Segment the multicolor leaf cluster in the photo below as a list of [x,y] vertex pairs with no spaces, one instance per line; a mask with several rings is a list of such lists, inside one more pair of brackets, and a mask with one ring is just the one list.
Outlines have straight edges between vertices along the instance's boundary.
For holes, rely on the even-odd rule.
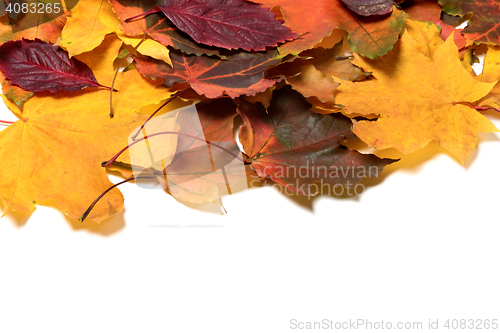
[[[323,187],[354,186],[367,177],[375,177],[396,160],[377,157],[377,150],[396,148],[403,156],[436,141],[463,163],[476,146],[478,133],[499,131],[481,112],[490,109],[500,110],[500,27],[500,5],[494,0],[467,1],[449,0],[407,0],[396,5],[391,1],[359,0],[181,0],[81,0],[55,19],[20,31],[11,26],[7,13],[0,18],[0,77],[5,105],[19,118],[0,132],[0,192],[4,215],[14,211],[33,212],[37,203],[52,200],[69,217],[101,221],[124,209],[124,195],[109,181],[107,171],[119,171],[127,181],[157,181],[178,201],[199,204],[210,202],[221,203],[221,195],[232,193],[236,184],[252,179],[268,179],[299,195],[315,195]],[[478,43],[488,45],[483,72],[476,76],[471,66]],[[471,17],[465,30],[455,29],[446,14]],[[362,153],[350,147],[353,140],[360,140],[373,148],[372,153]],[[15,21],[29,27],[33,18],[20,16]]]

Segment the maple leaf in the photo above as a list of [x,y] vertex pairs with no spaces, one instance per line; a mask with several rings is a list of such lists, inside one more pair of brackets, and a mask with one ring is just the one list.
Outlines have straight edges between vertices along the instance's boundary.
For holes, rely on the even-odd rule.
[[60,36],[56,44],[67,50],[70,56],[76,55],[90,51],[102,43],[105,35],[113,32],[119,27],[120,22],[114,13],[110,4],[107,0],[85,0],[79,2],[71,11],[71,15],[69,16]]
[[485,117],[467,105],[484,97],[492,88],[494,84],[480,83],[473,79],[460,62],[457,49],[451,35],[447,40],[430,58],[420,53],[420,46],[406,31],[392,52],[378,60],[371,60],[356,56],[356,64],[367,70],[372,71],[376,79],[368,82],[342,82],[335,95],[336,102],[345,106],[344,114],[379,114],[377,121],[359,121],[354,124],[354,132],[358,137],[369,145],[381,149],[393,147],[404,153],[410,153],[427,145],[430,141],[435,140],[442,146],[458,157],[462,164],[471,150],[475,148],[477,132],[497,132],[496,127]]
[[421,53],[428,57],[432,58],[433,55],[439,48],[444,42],[440,35],[441,35],[441,32],[437,25],[429,22],[422,22],[410,19],[408,19],[405,23],[406,30],[411,37],[416,41],[419,46]]
[[[136,112],[144,105],[157,103],[169,94],[165,88],[156,89],[162,80],[155,81],[143,78],[135,69],[123,73],[118,73],[117,84],[119,90],[114,99],[115,107],[120,111],[118,116],[112,119],[108,117],[109,103],[109,91],[100,90],[67,92],[61,92],[51,95],[38,93],[26,102],[20,112],[12,102],[4,98],[7,105],[18,116],[19,120],[0,133],[0,195],[4,204],[4,214],[14,211],[28,212],[34,210],[36,201],[53,199],[63,212],[73,219],[79,217],[93,199],[111,185],[100,162],[127,144],[128,135],[147,117]],[[122,42],[110,34],[96,50],[78,56],[80,60],[85,61],[94,72],[99,80],[110,81],[113,76],[113,64]],[[98,222],[123,208],[123,198],[119,190],[112,190],[94,211],[90,217]],[[120,161],[129,163],[127,155]]]
[[458,15],[462,16],[469,13],[473,13],[472,16],[463,32],[467,40],[475,44],[479,44],[481,43],[499,45],[500,43],[500,23],[499,19],[500,15],[500,2],[497,0],[477,0],[473,1],[455,0],[438,0],[445,12],[451,15]]
[[287,26],[291,28],[293,32],[297,33],[302,37],[278,47],[281,54],[298,54],[304,50],[312,48],[326,36],[330,35],[333,29],[343,29],[348,32],[350,48],[356,53],[373,58],[387,53],[398,38],[407,15],[399,10],[394,10],[390,16],[378,18],[368,18],[357,16],[346,9],[339,0],[311,0],[306,2],[298,0],[261,0],[255,1],[271,8],[279,6],[282,12]]
[[161,61],[143,57],[134,57],[137,68],[145,77],[164,78],[166,86],[171,87],[176,83],[188,83],[198,94],[202,94],[211,99],[218,98],[226,95],[234,98],[244,94],[254,95],[274,85],[275,81],[266,77],[265,73],[267,68],[280,62],[275,51],[270,51],[258,53],[251,53],[241,52],[228,56],[226,60],[205,56],[198,56],[188,55],[173,50],[169,53],[173,64],[173,68]]
[[[456,29],[450,25],[441,20],[442,9],[436,0],[413,0],[411,1],[406,1],[402,3],[403,10],[408,14],[411,19],[419,21],[431,22],[441,27],[441,36],[443,40],[446,40]],[[454,36],[456,45],[460,49],[464,48],[466,45],[465,37],[460,33],[456,33]]]
[[25,90],[34,92],[49,91],[54,93],[60,90],[72,91],[79,90],[88,87],[100,87],[107,88],[97,82],[91,69],[84,63],[76,59],[69,59],[68,54],[61,48],[37,39],[33,41],[23,39],[19,41],[10,41],[0,46],[0,69],[9,81]]
[[171,46],[187,54],[191,54],[200,55],[204,54],[211,55],[220,55],[219,49],[214,47],[198,44],[186,34],[178,29],[161,13],[155,13],[148,15],[143,19],[125,22],[126,19],[146,12],[162,4],[163,0],[109,0],[115,13],[121,21],[120,29],[127,35],[132,36],[142,35],[146,33],[155,40],[166,46]]
[[497,83],[500,79],[500,47],[489,46],[484,61],[483,71],[481,75],[477,76],[478,81],[483,82],[492,83],[496,83],[496,84],[490,93],[478,102],[478,106],[485,108],[493,108],[500,112],[500,82]]
[[238,111],[246,125],[240,128],[239,137],[244,149],[258,176],[262,178],[269,178],[295,192],[305,195],[315,194],[311,189],[314,183],[337,185],[355,185],[363,178],[370,175],[366,170],[372,170],[371,176],[377,176],[383,167],[396,161],[389,159],[382,159],[370,154],[363,154],[341,145],[341,140],[356,138],[351,131],[352,123],[350,119],[339,114],[319,115],[311,112],[311,104],[299,93],[292,90],[289,85],[274,91],[272,101],[267,111],[261,104],[253,104],[242,100],[238,101]]

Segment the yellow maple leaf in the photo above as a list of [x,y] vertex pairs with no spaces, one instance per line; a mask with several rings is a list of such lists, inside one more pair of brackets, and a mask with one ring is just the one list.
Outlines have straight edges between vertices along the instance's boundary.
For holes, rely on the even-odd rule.
[[[487,53],[484,60],[484,65],[482,74],[477,77],[479,81],[484,82],[497,82],[500,78],[500,47],[496,46],[489,46]],[[494,87],[489,94],[479,101],[478,106],[484,107],[486,108],[490,107],[495,109],[500,110],[500,81]]]
[[[150,80],[143,77],[134,69],[125,73],[119,73],[116,85],[119,89],[113,100],[117,112],[114,118],[109,118],[109,91],[101,88],[92,88],[74,92],[61,92],[54,94],[37,93],[25,103],[21,111],[13,103],[2,96],[8,107],[18,116],[19,120],[0,133],[0,195],[4,204],[4,215],[11,211],[31,212],[35,207],[36,201],[53,199],[63,212],[71,218],[78,218],[93,200],[111,185],[101,162],[108,159],[128,144],[128,135],[148,117],[137,113],[142,106],[157,103],[171,94],[166,88],[156,88],[163,82]],[[93,70],[97,79],[108,83],[113,75],[113,62],[123,42],[111,34],[93,51],[80,56]],[[101,221],[123,208],[123,196],[116,188],[106,195],[94,209],[89,217],[94,220]],[[120,161],[130,163],[128,155],[123,155]]]
[[83,1],[79,1],[77,5],[71,10],[71,14],[68,19],[56,44],[67,50],[70,56],[76,55],[93,50],[96,47],[100,45],[106,35],[115,31],[119,27],[120,23],[110,4],[107,0],[87,0]]
[[[140,53],[165,62],[172,66],[171,60],[169,56],[169,51],[167,47],[156,41],[152,39],[146,38],[136,51]],[[117,36],[126,44],[131,46],[136,47],[142,39],[142,37],[132,36],[128,36],[118,31],[116,31]]]
[[476,146],[478,132],[494,132],[499,130],[488,119],[467,105],[484,97],[496,83],[485,83],[477,82],[460,63],[458,52],[451,35],[442,46],[435,51],[431,59],[420,52],[420,46],[406,31],[392,51],[379,59],[372,60],[356,56],[356,64],[373,73],[376,79],[368,82],[342,82],[335,95],[336,103],[343,105],[345,114],[380,115],[376,121],[363,121],[355,122],[353,130],[359,138],[371,146],[381,149],[394,147],[404,153],[409,153],[422,148],[434,140],[455,155],[463,164],[466,157]]
[[441,30],[438,26],[433,23],[429,22],[425,22],[409,19],[404,22],[405,29],[413,38],[418,43],[421,53],[431,58],[437,50],[444,42],[441,36]]

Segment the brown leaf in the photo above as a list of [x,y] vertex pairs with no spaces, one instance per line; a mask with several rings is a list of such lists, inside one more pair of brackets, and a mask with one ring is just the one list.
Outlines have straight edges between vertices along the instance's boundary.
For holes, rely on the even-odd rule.
[[246,125],[240,128],[239,137],[252,165],[259,176],[263,178],[267,177],[293,191],[305,195],[314,194],[319,190],[316,183],[334,185],[344,185],[351,186],[357,184],[363,177],[376,177],[383,167],[395,161],[388,159],[381,159],[373,155],[360,153],[342,145],[341,140],[355,137],[351,131],[352,123],[350,119],[339,114],[319,115],[311,112],[311,106],[303,96],[292,90],[290,86],[286,86],[274,92],[270,107],[267,111],[261,104],[252,104],[243,100],[238,101],[238,111]]
[[364,16],[379,15],[384,15],[388,14],[392,12],[393,0],[341,0],[349,9],[353,11],[357,14]]

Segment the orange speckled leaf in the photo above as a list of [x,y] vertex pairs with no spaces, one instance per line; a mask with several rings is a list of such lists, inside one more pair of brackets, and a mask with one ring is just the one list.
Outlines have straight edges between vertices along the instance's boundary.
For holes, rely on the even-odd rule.
[[256,1],[270,7],[280,6],[286,25],[301,36],[298,39],[287,43],[279,47],[281,54],[297,54],[304,50],[312,48],[325,37],[330,35],[333,29],[345,29],[349,36],[349,44],[353,52],[372,58],[386,54],[397,40],[401,31],[407,15],[402,11],[394,9],[391,15],[373,18],[359,16],[347,10],[339,0],[312,0],[308,1],[294,0],[261,0]]

